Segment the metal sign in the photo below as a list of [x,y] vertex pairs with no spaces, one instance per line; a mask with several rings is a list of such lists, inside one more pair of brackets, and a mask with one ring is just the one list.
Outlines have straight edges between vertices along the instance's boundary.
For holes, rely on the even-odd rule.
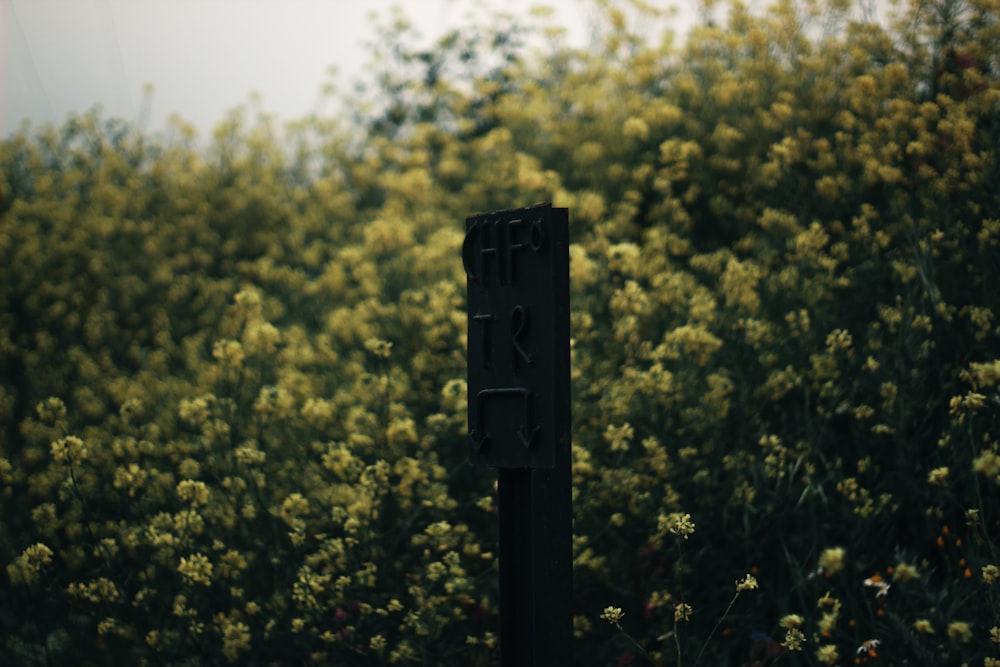
[[504,468],[551,468],[557,465],[557,449],[569,443],[569,407],[568,211],[545,205],[468,217],[462,253],[468,282],[468,366],[470,459],[472,463]]
[[568,211],[545,205],[468,217],[462,252],[468,288],[468,369],[470,462],[498,469],[500,616],[500,658],[502,667],[547,667],[572,664],[572,535]]

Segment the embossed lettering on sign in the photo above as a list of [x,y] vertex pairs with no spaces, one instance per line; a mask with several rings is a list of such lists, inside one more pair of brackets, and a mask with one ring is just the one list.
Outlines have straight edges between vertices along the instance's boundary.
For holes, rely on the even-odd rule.
[[520,363],[522,361],[530,365],[533,364],[532,355],[528,353],[521,343],[521,338],[525,334],[528,323],[528,312],[522,305],[516,305],[512,311],[511,318],[512,370],[516,373]]
[[556,431],[553,427],[556,401],[563,399],[568,360],[553,354],[553,341],[568,338],[568,308],[557,306],[557,299],[568,300],[568,246],[565,209],[552,209],[549,205],[468,217],[461,255],[468,283],[469,427],[473,462],[502,467],[553,467]]
[[522,219],[502,220],[478,220],[468,229],[463,245],[462,255],[465,271],[470,281],[484,286],[492,284],[490,276],[495,273],[496,285],[515,285],[518,273],[516,256],[520,253],[529,252],[537,255],[542,252],[546,240],[542,219],[538,218],[530,221]]
[[483,368],[490,368],[491,341],[491,335],[490,326],[496,318],[493,314],[485,313],[477,313],[471,316],[472,320],[479,324],[482,343],[482,364]]
[[[541,428],[533,423],[531,391],[516,386],[507,388],[493,388],[481,390],[476,397],[473,419],[475,427],[470,430],[470,437],[477,452],[488,446],[496,433],[501,429],[505,429],[516,436],[525,449],[531,449]],[[500,426],[493,431],[488,424],[487,411],[488,404],[496,405],[505,398],[515,398],[515,401],[505,403],[504,413],[507,417]],[[516,415],[519,410],[520,420]]]

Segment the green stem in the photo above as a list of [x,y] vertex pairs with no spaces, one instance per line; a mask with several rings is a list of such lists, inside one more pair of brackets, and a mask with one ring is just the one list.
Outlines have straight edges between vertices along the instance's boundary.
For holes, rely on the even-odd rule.
[[721,625],[724,620],[727,616],[740,594],[740,591],[737,591],[723,614],[719,619],[700,649],[694,664],[696,667],[715,633]]
[[659,667],[659,663],[656,662],[644,647],[635,640],[628,632],[623,629],[619,623],[614,624],[619,630],[641,653],[650,663],[657,667]]

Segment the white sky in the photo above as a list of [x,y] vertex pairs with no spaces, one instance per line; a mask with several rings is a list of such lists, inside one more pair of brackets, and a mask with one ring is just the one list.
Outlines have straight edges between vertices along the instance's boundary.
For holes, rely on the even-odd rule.
[[[595,0],[0,0],[0,137],[6,137],[29,118],[35,127],[45,123],[62,124],[71,112],[84,112],[99,103],[106,118],[119,117],[155,133],[165,128],[167,116],[175,112],[196,126],[205,138],[228,110],[247,102],[252,92],[261,95],[263,110],[285,120],[299,119],[315,111],[332,112],[319,95],[331,66],[340,72],[335,82],[345,91],[356,79],[365,79],[364,66],[369,58],[363,44],[375,35],[368,15],[374,11],[385,17],[397,5],[416,25],[429,44],[448,29],[467,24],[464,18],[476,4],[498,8],[515,15],[524,15],[538,3],[555,8],[554,24],[564,27],[573,46],[587,45]],[[677,8],[668,24],[680,40],[697,16],[701,0],[647,0],[656,5]],[[148,83],[155,89],[147,118],[143,119],[143,88]],[[887,0],[860,0],[861,5],[885,8]],[[769,4],[770,0],[749,0],[750,7]],[[639,31],[659,31],[657,26],[642,24]]]
[[[70,112],[82,112],[100,103],[106,117],[120,117],[132,122],[140,121],[144,84],[153,84],[154,91],[146,130],[161,131],[169,114],[175,112],[194,124],[204,138],[227,111],[247,101],[252,91],[261,94],[263,109],[283,119],[300,118],[316,110],[329,67],[339,68],[338,84],[345,90],[353,79],[363,78],[368,55],[362,44],[374,36],[368,14],[374,10],[385,16],[393,5],[401,6],[428,40],[461,23],[471,4],[464,0],[0,0],[0,27],[3,36],[0,57],[0,136],[7,136],[29,118],[34,127],[44,123],[61,124]],[[547,0],[573,44],[585,44],[591,3],[581,0]],[[503,10],[524,15],[539,0],[503,0]]]

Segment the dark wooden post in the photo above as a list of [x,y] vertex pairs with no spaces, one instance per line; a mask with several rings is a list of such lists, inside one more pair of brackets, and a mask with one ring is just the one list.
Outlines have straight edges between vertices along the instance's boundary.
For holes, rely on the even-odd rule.
[[500,651],[502,667],[537,667],[572,663],[572,549],[568,211],[547,205],[475,215],[467,219],[462,255],[467,277],[468,303],[468,396],[471,464],[498,468],[500,563]]

